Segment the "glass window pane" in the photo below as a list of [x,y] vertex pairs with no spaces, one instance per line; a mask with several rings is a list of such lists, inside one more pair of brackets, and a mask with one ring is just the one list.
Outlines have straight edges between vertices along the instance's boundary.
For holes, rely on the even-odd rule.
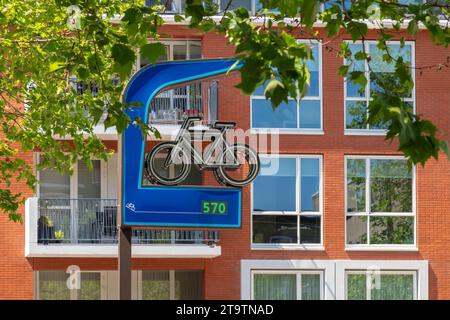
[[[263,7],[263,5],[261,1],[259,0],[255,0],[255,9],[258,10],[262,9]],[[271,9],[273,10],[269,10],[269,12],[277,13],[280,11],[277,9]]]
[[[264,92],[266,87],[268,83],[267,81],[261,86],[256,88],[253,94],[253,95],[264,96]],[[254,99],[253,102],[255,101]]]
[[373,276],[372,283],[372,288],[371,292],[372,300],[414,300],[414,279],[413,274],[382,274]]
[[173,60],[186,60],[187,58],[187,45],[173,45]]
[[320,129],[321,125],[321,114],[320,101],[316,100],[301,100],[300,103],[300,117],[299,121],[300,121],[299,127],[303,129]]
[[254,277],[254,288],[253,286],[255,300],[297,300],[296,291],[297,284],[296,281],[296,274],[255,274]]
[[39,172],[39,197],[45,199],[70,198],[70,177],[68,173],[60,174],[57,170],[53,169],[44,169]]
[[365,206],[366,206],[365,200],[366,188],[366,159],[348,159],[347,162],[347,212],[366,212]]
[[371,172],[370,186],[371,198],[371,212],[412,212],[412,173],[409,171],[406,160],[370,160]]
[[395,74],[395,69],[396,61],[401,57],[404,62],[411,63],[411,46],[406,44],[403,48],[398,44],[388,44],[388,53],[394,59],[389,63],[383,59],[388,54],[383,50],[378,48],[376,44],[371,44],[369,47],[371,58],[370,64],[371,68],[370,87],[371,92],[384,92],[383,87],[390,86],[394,83],[400,85],[398,77]]
[[101,198],[101,177],[100,160],[92,160],[93,170],[89,170],[85,163],[82,161],[78,161],[78,198]]
[[305,244],[317,244],[321,243],[321,217],[317,216],[305,216],[301,215],[300,218],[300,243]]
[[175,300],[198,300],[202,299],[202,279],[203,275],[201,271],[175,271]]
[[320,179],[319,174],[319,163],[320,163],[319,159],[307,158],[301,158],[301,188],[300,186],[301,193],[301,211],[319,211],[320,194],[319,187],[319,183]]
[[269,100],[261,99],[252,99],[252,128],[297,128],[297,101],[291,100],[287,103],[283,102],[274,110]]
[[151,271],[144,270],[142,273],[142,300],[170,300],[169,271]]
[[394,216],[376,217],[372,216],[370,219],[370,244],[414,244],[414,217],[410,216]]
[[[264,82],[264,84],[256,88],[253,94],[255,96],[265,96],[264,93],[265,90],[267,85],[268,85],[271,80],[268,80]],[[280,81],[282,80],[278,77],[275,78]],[[291,96],[288,92],[288,96],[291,97]]]
[[69,275],[64,271],[39,271],[39,300],[70,300],[70,292],[68,288],[66,283]]
[[192,44],[191,42],[190,47],[190,59],[200,59],[202,58],[201,51],[201,46],[198,44]]
[[364,101],[346,101],[346,129],[367,129],[366,121],[367,117],[367,103]]
[[318,97],[320,92],[319,89],[319,63],[320,65],[319,56],[319,51],[318,44],[316,43],[314,44],[309,44],[307,45],[311,47],[312,59],[306,61],[306,64],[310,73],[310,83],[308,91],[306,95],[307,96],[313,96]]
[[[354,71],[365,71],[365,64],[364,60],[358,60],[354,59],[354,56],[357,52],[364,51],[364,48],[362,44],[349,44],[349,48],[352,54],[352,58],[350,62],[349,60],[346,64],[350,63],[350,67],[349,72],[350,73]],[[346,93],[347,97],[365,97],[365,89],[360,84],[356,84],[351,81],[347,79],[346,82]]]
[[346,216],[346,228],[347,244],[367,244],[367,217],[363,216]]
[[[228,8],[228,10],[233,10],[239,7],[243,7],[250,11],[252,8],[252,0],[233,0],[231,4]],[[230,1],[231,0],[220,0],[220,10],[222,11],[226,9],[227,7]]]
[[367,298],[366,274],[347,274],[347,299],[350,300],[366,300]]
[[78,300],[101,300],[101,274],[98,272],[81,272],[81,287],[78,293]]
[[253,215],[253,243],[266,243],[270,244],[277,243],[297,243],[297,216],[286,216],[264,215]]
[[301,277],[301,299],[304,300],[320,300],[320,274],[302,274]]
[[261,168],[258,176],[253,183],[253,211],[296,211],[296,159],[290,158],[273,159],[261,158]]
[[[324,4],[324,6],[325,10],[329,9],[334,6],[338,6],[338,7],[342,8],[342,0],[335,0],[333,1],[326,1]],[[350,0],[344,0],[345,7],[346,9],[350,9],[351,5],[352,5],[352,1]]]

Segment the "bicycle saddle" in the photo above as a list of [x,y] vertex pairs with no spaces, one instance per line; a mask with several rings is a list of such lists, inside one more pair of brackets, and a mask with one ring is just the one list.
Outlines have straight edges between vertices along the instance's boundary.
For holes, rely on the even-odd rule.
[[218,121],[214,123],[214,127],[217,128],[233,128],[237,125],[236,124],[235,122],[224,122]]

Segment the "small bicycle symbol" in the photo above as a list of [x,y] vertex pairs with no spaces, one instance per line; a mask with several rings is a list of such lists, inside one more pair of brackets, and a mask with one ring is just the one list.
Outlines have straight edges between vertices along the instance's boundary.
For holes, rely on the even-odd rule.
[[164,185],[176,185],[182,183],[187,177],[190,171],[190,165],[195,164],[200,170],[207,169],[214,169],[214,174],[218,182],[222,184],[237,187],[242,187],[253,181],[259,173],[260,164],[258,154],[246,144],[236,144],[230,145],[226,140],[225,133],[236,125],[234,122],[216,122],[205,130],[201,130],[201,141],[212,141],[202,155],[193,145],[194,141],[197,136],[192,127],[194,122],[201,121],[202,117],[187,117],[183,123],[175,141],[158,143],[147,156],[145,160],[145,173],[148,179],[152,182]]

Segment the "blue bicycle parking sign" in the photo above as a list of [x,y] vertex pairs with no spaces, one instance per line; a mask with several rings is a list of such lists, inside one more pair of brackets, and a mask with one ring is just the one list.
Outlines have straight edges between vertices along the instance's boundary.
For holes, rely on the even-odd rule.
[[[140,129],[136,126],[131,124],[123,133],[121,139],[121,197],[122,225],[127,226],[146,227],[193,227],[236,228],[241,226],[241,187],[255,178],[259,169],[259,161],[256,154],[250,149],[243,146],[232,145],[225,148],[224,154],[240,149],[256,162],[255,167],[251,168],[248,178],[241,181],[232,179],[227,174],[227,167],[215,165],[205,160],[203,165],[213,167],[216,175],[221,177],[220,181],[228,187],[181,187],[176,185],[186,177],[185,170],[180,170],[180,176],[170,180],[158,175],[153,164],[156,151],[145,157],[145,140]],[[155,96],[165,88],[203,79],[222,76],[227,73],[232,65],[236,70],[240,65],[235,65],[235,60],[224,59],[204,60],[160,63],[148,66],[134,75],[127,87],[124,94],[124,101],[131,107],[126,111],[131,120],[139,117],[147,124],[150,102]],[[160,143],[153,149],[159,151],[167,150],[170,152],[183,145],[181,140]],[[224,132],[230,123],[217,123],[218,132]],[[143,174],[156,185],[143,185]],[[181,149],[176,152],[186,159],[185,149]],[[188,118],[193,121],[198,119]],[[184,126],[188,125],[185,120]],[[232,163],[228,168],[232,168]]]

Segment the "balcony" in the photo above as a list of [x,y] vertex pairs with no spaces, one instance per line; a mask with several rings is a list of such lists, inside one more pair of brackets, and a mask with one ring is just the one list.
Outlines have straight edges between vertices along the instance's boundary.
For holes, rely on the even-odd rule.
[[[26,200],[25,217],[26,236],[25,251],[25,257],[117,257],[118,248],[117,219],[117,201],[113,199],[48,199],[30,198]],[[133,230],[133,257],[162,258],[212,258],[221,255],[221,249],[218,245],[219,237],[218,231],[166,230],[155,230]]]
[[198,82],[185,86],[161,92],[152,99],[149,108],[149,121],[153,124],[170,124],[179,125],[186,116],[203,116],[202,82]]

